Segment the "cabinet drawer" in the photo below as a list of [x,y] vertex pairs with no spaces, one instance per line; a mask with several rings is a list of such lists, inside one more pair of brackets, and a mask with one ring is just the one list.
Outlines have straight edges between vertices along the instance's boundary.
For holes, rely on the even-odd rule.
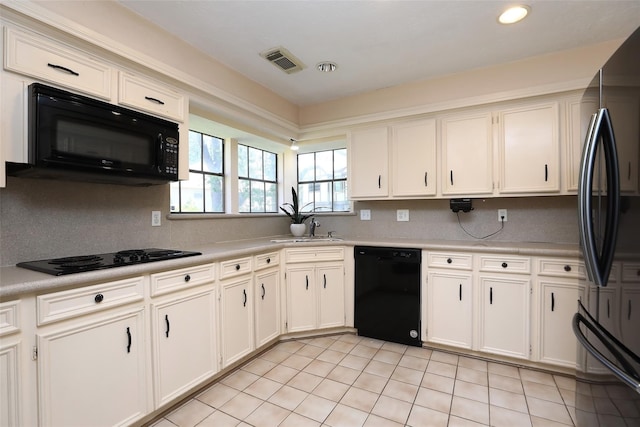
[[450,253],[428,252],[427,257],[427,266],[433,268],[444,268],[462,270],[471,270],[473,265],[473,256],[470,254]]
[[480,262],[480,271],[491,272],[496,272],[519,273],[523,274],[531,272],[531,263],[530,258],[509,256],[488,256],[483,255],[479,256]]
[[144,277],[135,277],[117,281],[48,294],[38,296],[36,301],[38,326],[99,311],[137,301],[142,301],[144,296]]
[[151,296],[156,296],[179,290],[197,286],[204,284],[213,282],[215,277],[213,264],[207,264],[153,274],[151,276]]
[[118,100],[119,104],[182,122],[184,121],[185,96],[159,83],[137,76],[121,72],[119,82],[119,96]]
[[6,335],[20,331],[19,318],[20,300],[15,300],[17,301],[12,301],[0,303],[0,336]]
[[623,263],[622,268],[622,282],[635,282],[640,283],[640,263]]
[[254,269],[257,271],[269,267],[277,266],[280,262],[279,258],[280,256],[279,252],[271,252],[269,253],[262,254],[254,256]]
[[83,52],[34,34],[24,32],[9,28],[5,28],[5,69],[42,80],[54,83],[107,100],[111,100],[111,90],[112,70],[110,66],[91,57]]
[[551,276],[573,278],[585,278],[585,270],[584,265],[577,260],[573,259],[564,259],[542,258],[538,260],[538,274],[542,275]]
[[316,247],[314,248],[304,248],[286,249],[286,263],[305,262],[330,261],[344,261],[344,247]]
[[250,273],[252,269],[250,256],[245,258],[233,259],[232,260],[224,261],[220,263],[220,278],[223,279],[240,275]]

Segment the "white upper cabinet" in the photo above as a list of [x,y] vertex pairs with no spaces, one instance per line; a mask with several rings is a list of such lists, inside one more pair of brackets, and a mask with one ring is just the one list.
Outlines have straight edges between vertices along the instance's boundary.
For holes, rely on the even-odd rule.
[[441,171],[442,195],[476,195],[491,194],[493,190],[493,182],[492,177],[493,167],[492,118],[490,112],[479,112],[474,114],[454,115],[441,119],[442,145],[442,164]]
[[565,190],[571,194],[577,193],[578,187],[580,167],[583,146],[586,138],[591,114],[596,112],[598,108],[598,101],[595,97],[587,98],[576,96],[567,100],[565,110],[566,135],[565,136],[566,140],[563,166],[564,170]]
[[551,102],[500,111],[498,115],[498,121],[499,131],[498,135],[500,159],[499,167],[500,175],[499,192],[503,194],[510,193],[527,193],[556,192],[560,190],[559,123],[559,108],[557,102]]
[[348,147],[350,194],[351,199],[375,199],[386,198],[389,194],[389,160],[388,156],[389,148],[389,130],[386,126],[355,131],[351,132],[348,139]]
[[164,84],[139,76],[126,73],[120,71],[118,99],[118,103],[122,105],[164,117],[182,122],[188,112],[188,106],[185,96],[171,89]]
[[47,38],[5,27],[5,69],[51,83],[58,84],[106,100],[111,100],[112,68],[107,64],[83,52]]
[[638,190],[638,173],[639,161],[638,142],[640,138],[640,99],[636,93],[629,93],[627,88],[626,92],[615,92],[606,99],[606,106],[610,111],[618,153],[618,159],[620,171],[619,175],[621,192],[628,194],[635,194]]
[[395,125],[392,129],[392,152],[391,156],[392,164],[392,193],[394,197],[436,196],[436,180],[436,120],[430,119]]

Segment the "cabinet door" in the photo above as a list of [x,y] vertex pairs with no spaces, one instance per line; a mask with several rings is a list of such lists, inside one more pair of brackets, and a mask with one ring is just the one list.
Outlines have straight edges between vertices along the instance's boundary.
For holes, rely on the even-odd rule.
[[445,117],[441,120],[442,140],[442,194],[449,195],[491,194],[493,190],[492,163],[492,118],[490,113],[479,113],[474,115]]
[[[620,320],[620,305],[619,300],[620,294],[619,283],[611,279],[617,275],[614,271],[617,267],[614,263],[607,288],[598,288],[594,285],[590,283],[589,311],[593,316],[597,316],[597,320],[603,327],[617,338],[620,338],[619,322]],[[587,357],[587,371],[591,373],[606,374],[611,372],[606,368],[602,364],[588,352]],[[591,332],[587,330],[587,336],[597,349],[604,355],[608,355],[609,351],[600,343],[598,339],[591,337]]]
[[540,359],[544,362],[572,368],[576,368],[578,345],[572,327],[572,319],[578,308],[578,300],[584,299],[584,288],[572,283],[544,279],[538,283],[542,298],[542,304],[540,308]]
[[578,189],[578,185],[582,150],[586,137],[591,116],[594,113],[598,110],[598,99],[592,96],[574,99],[567,102],[566,109],[567,134],[566,155],[564,166],[565,170],[565,174],[566,190],[572,193],[576,193]]
[[480,308],[480,351],[499,354],[519,358],[528,358],[530,337],[529,322],[529,306],[530,280],[513,276],[480,276],[481,303]]
[[628,348],[630,348],[636,354],[640,354],[640,334],[638,331],[638,325],[640,325],[640,283],[635,286],[623,287],[621,293],[621,332],[622,340]]
[[253,349],[253,329],[252,325],[253,319],[252,313],[253,309],[251,290],[251,277],[247,277],[226,281],[221,284],[221,331],[222,340],[221,344],[223,367],[227,366],[246,355],[250,353]]
[[280,334],[280,290],[279,269],[272,269],[256,274],[254,282],[255,284],[255,317],[256,347],[260,347],[265,344],[274,339]]
[[394,197],[403,196],[435,196],[436,192],[436,120],[426,120],[393,126],[392,131],[392,193]]
[[472,293],[472,276],[467,273],[460,273],[432,271],[428,273],[427,290],[427,340],[433,342],[464,348],[471,349],[473,332],[472,325],[473,314]]
[[20,408],[21,406],[19,396],[20,387],[19,362],[18,358],[20,346],[19,341],[11,344],[4,343],[0,348],[0,426],[18,426],[23,424],[20,421]]
[[499,113],[500,173],[500,193],[554,192],[559,190],[559,129],[558,104],[554,102],[503,111]]
[[296,266],[288,267],[286,273],[287,295],[287,331],[291,332],[311,330],[316,328],[316,316],[315,275],[315,271],[313,266],[307,265]]
[[182,122],[185,114],[185,106],[188,102],[184,95],[168,88],[166,84],[159,83],[140,76],[120,72],[119,87],[119,104]]
[[625,94],[620,93],[607,97],[606,105],[609,110],[613,121],[614,131],[618,153],[620,186],[621,192],[635,194],[638,189],[639,145],[640,135],[639,122],[640,112],[639,99],[637,94],[631,93]]
[[344,326],[345,322],[344,289],[344,267],[342,263],[339,264],[318,265],[316,271],[316,284],[318,293],[319,305],[318,328],[324,328]]
[[351,132],[349,140],[348,152],[349,166],[350,197],[355,199],[360,198],[368,199],[385,198],[389,195],[388,183],[389,179],[388,169],[389,131],[387,127],[382,127]]
[[149,411],[147,391],[144,308],[137,311],[111,317],[95,322],[78,321],[71,327],[38,334],[38,380],[40,420],[43,426],[101,426],[128,425]]
[[205,380],[216,372],[217,358],[215,342],[216,333],[215,306],[215,298],[214,289],[205,292],[171,299],[166,302],[152,304],[153,316],[154,371],[156,407],[164,404]]

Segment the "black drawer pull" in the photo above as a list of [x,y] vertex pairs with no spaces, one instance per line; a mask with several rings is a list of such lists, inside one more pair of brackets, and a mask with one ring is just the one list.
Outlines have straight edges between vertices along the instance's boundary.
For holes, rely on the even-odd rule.
[[265,287],[264,284],[261,284],[262,293],[261,298],[263,300],[264,300],[266,293]]
[[571,266],[569,265],[565,265],[564,267],[564,271],[569,272],[572,270]]
[[185,274],[184,280],[185,282],[189,282],[191,279],[190,275],[188,273],[186,276]]
[[551,294],[551,311],[553,312],[555,308],[555,297],[553,291]]
[[132,340],[131,332],[129,327],[127,327],[126,330],[127,337],[128,341],[127,348],[127,353],[129,353],[131,352]]
[[76,72],[66,67],[54,64],[48,63],[47,66],[58,70],[63,71],[67,73],[75,76],[79,76],[79,73]]
[[97,303],[103,302],[104,298],[103,294],[102,294],[98,293],[100,294],[95,295],[94,300]]
[[271,260],[270,258],[267,258],[266,261],[267,264],[270,264]]
[[168,314],[166,315],[165,316],[166,329],[165,333],[167,338],[169,337],[170,327],[170,322],[168,316]]
[[241,268],[239,264],[235,264],[237,265],[235,267],[236,271],[240,270],[240,268]]
[[247,296],[246,289],[243,289],[243,307],[246,307],[247,300]]
[[448,258],[446,262],[449,264],[453,263],[452,262],[452,259],[450,258]]
[[502,268],[507,268],[508,266],[509,265],[505,262],[504,262],[501,264]]
[[156,103],[160,105],[164,105],[166,104],[162,101],[156,98],[145,96],[145,99]]

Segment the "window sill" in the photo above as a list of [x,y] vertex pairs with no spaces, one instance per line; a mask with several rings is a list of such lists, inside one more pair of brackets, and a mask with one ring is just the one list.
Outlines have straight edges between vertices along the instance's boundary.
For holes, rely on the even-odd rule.
[[[227,213],[170,213],[165,217],[169,220],[197,220],[220,219],[256,218],[275,217],[287,218],[285,214],[271,213],[233,213],[235,214]],[[317,212],[314,216],[318,218],[327,217],[356,216],[357,212]]]

